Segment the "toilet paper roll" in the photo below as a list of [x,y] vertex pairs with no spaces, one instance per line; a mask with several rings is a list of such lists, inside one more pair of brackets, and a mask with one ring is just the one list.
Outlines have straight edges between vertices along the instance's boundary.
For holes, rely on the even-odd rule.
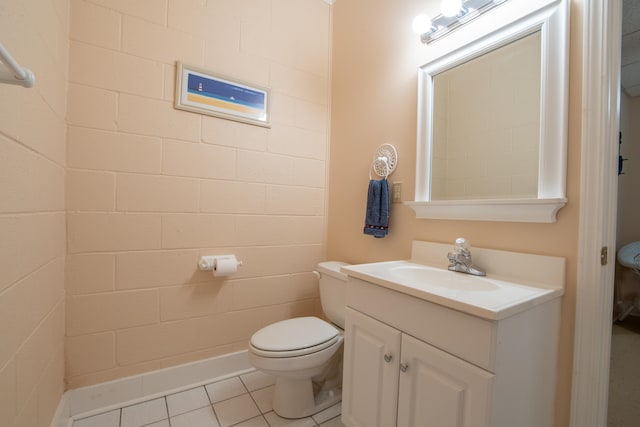
[[213,275],[216,277],[223,277],[231,275],[236,273],[238,268],[238,261],[234,255],[229,257],[221,257],[217,259],[216,265],[213,271]]

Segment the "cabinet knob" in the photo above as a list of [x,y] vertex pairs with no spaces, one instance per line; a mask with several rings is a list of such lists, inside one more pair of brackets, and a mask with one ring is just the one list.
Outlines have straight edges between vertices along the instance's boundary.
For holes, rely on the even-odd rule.
[[386,354],[384,354],[384,361],[388,363],[391,362],[392,358],[393,358],[392,354],[388,353]]
[[408,364],[405,363],[401,363],[399,366],[399,367],[402,372],[406,372],[407,371],[409,367]]

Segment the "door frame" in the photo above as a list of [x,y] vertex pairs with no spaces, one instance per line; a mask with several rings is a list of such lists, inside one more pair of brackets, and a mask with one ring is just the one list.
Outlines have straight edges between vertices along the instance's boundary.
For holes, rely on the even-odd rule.
[[[602,427],[607,425],[608,392],[615,261],[615,246],[617,203],[617,138],[619,126],[620,58],[622,7],[621,0],[583,0],[583,58],[580,195],[580,212],[573,372],[570,426],[575,427]],[[607,265],[602,266],[600,260],[602,247],[608,247]]]

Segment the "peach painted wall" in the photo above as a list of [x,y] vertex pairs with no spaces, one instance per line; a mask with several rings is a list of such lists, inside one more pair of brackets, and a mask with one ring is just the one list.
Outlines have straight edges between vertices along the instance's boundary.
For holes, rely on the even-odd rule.
[[44,0],[40,1],[4,0],[0,8],[0,41],[21,65],[31,69],[36,77],[36,88],[29,89],[0,84],[0,425],[5,426],[48,427],[64,389],[64,315],[65,214],[64,197],[68,43],[68,0]]
[[[242,349],[253,332],[264,325],[287,317],[319,313],[317,283],[311,271],[325,256],[330,44],[330,6],[318,0],[143,0],[71,0],[71,10],[67,160],[67,205],[68,237],[67,276],[66,378],[72,388]],[[271,88],[271,129],[264,128],[173,109],[176,60]],[[233,253],[245,263],[238,274],[227,281],[196,270],[199,255]]]
[[[581,3],[573,0],[571,14],[570,92],[567,196],[570,202],[559,212],[557,223],[535,224],[434,220],[417,220],[412,209],[402,204],[392,204],[390,234],[381,240],[362,234],[370,163],[376,147],[383,143],[394,143],[399,151],[398,166],[390,181],[403,183],[402,201],[413,200],[415,184],[417,69],[424,61],[426,46],[421,45],[411,28],[412,18],[429,6],[422,0],[352,0],[336,2],[333,8],[333,58],[331,118],[332,122],[329,196],[328,257],[354,263],[409,258],[413,239],[453,244],[456,237],[465,236],[474,246],[565,257],[567,261],[566,293],[562,305],[562,319],[558,365],[556,426],[565,426],[569,423],[578,237],[581,92]],[[436,0],[431,0],[431,6],[439,4]]]

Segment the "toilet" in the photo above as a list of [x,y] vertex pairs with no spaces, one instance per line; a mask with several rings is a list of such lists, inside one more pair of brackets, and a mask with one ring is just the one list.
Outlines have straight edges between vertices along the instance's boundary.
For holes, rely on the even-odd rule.
[[320,298],[323,312],[331,323],[316,317],[300,317],[277,322],[260,329],[251,338],[248,351],[250,363],[258,370],[276,377],[272,406],[275,413],[284,418],[303,418],[312,415],[341,401],[342,373],[342,355],[343,333],[345,321],[345,293],[347,276],[340,272],[340,267],[347,264],[340,262],[330,261],[319,264],[315,273],[319,280]]

